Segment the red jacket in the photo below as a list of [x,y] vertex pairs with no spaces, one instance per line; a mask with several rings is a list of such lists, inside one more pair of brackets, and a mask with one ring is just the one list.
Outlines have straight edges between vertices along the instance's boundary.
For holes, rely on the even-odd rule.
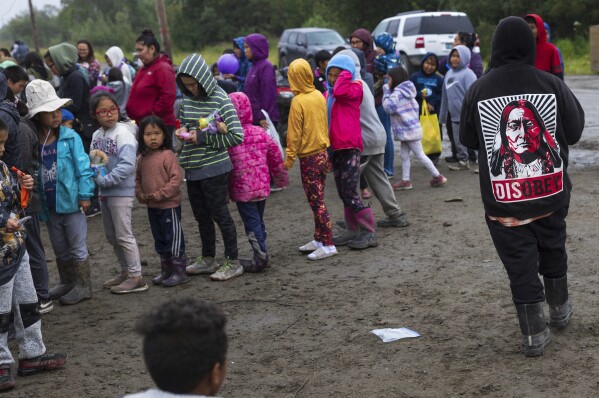
[[155,115],[161,117],[167,126],[175,126],[174,104],[176,96],[176,87],[175,74],[170,60],[166,55],[161,55],[138,71],[134,80],[126,106],[127,115],[139,124],[144,117],[151,115]]

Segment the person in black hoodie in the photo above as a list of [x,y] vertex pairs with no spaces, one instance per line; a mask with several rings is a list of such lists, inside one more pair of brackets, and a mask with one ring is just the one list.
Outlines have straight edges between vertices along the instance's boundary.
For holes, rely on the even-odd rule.
[[18,125],[20,120],[20,117],[14,102],[8,99],[9,96],[14,98],[14,95],[10,96],[7,80],[3,72],[0,72],[0,118],[8,126],[8,139],[5,145],[5,152],[2,159],[9,169],[13,166],[18,168],[22,168],[20,150]]
[[[520,17],[508,17],[500,22],[493,37],[491,53],[492,69],[473,84],[466,94],[461,111],[460,140],[467,147],[478,149],[480,189],[485,211],[485,218],[494,244],[510,280],[510,286],[524,343],[526,356],[541,356],[550,340],[550,331],[545,322],[543,307],[545,299],[549,306],[549,326],[561,328],[567,326],[573,312],[567,284],[566,222],[572,185],[567,173],[568,159],[568,146],[574,144],[580,139],[584,126],[584,111],[576,98],[564,82],[558,78],[535,68],[535,39],[526,22]],[[502,159],[497,169],[497,157]],[[544,286],[538,275],[543,275]]]

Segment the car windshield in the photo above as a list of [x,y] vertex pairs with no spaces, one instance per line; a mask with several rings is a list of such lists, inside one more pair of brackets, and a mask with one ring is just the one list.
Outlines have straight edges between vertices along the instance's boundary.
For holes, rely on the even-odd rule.
[[440,16],[436,16],[422,17],[419,34],[453,34],[461,31],[468,32],[474,32],[474,28],[466,16],[460,16],[442,15]]
[[335,31],[320,31],[318,32],[311,32],[307,34],[308,44],[313,45],[321,45],[338,44],[340,45],[345,43],[344,39]]

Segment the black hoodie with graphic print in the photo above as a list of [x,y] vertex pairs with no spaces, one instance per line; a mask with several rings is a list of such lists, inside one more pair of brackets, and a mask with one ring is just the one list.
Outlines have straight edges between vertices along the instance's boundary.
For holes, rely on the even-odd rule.
[[486,213],[495,217],[513,217],[522,220],[550,213],[568,205],[572,184],[567,174],[568,158],[568,146],[574,144],[580,139],[584,126],[584,111],[576,98],[561,79],[534,68],[535,52],[535,40],[527,23],[520,17],[508,17],[501,21],[497,27],[492,41],[491,58],[492,69],[473,84],[466,94],[461,111],[460,140],[465,146],[478,150],[481,194]]

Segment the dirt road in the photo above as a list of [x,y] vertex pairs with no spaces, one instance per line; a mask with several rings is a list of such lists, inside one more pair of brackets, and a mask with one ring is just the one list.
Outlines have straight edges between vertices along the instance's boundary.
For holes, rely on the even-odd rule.
[[[191,295],[220,302],[229,317],[229,373],[220,395],[224,397],[407,397],[483,396],[495,397],[589,397],[599,395],[599,324],[596,316],[598,275],[595,268],[598,239],[597,165],[581,164],[595,150],[598,129],[592,126],[574,149],[582,154],[574,159],[571,174],[574,190],[568,222],[571,292],[576,312],[569,328],[555,333],[543,357],[531,359],[522,356],[516,316],[511,300],[506,274],[493,247],[484,221],[477,176],[471,172],[450,172],[442,161],[440,168],[450,181],[445,188],[428,187],[430,176],[417,162],[412,165],[414,190],[396,194],[412,223],[407,229],[379,229],[379,248],[358,252],[342,247],[339,255],[320,262],[309,262],[296,248],[311,239],[312,217],[301,187],[297,164],[291,173],[291,186],[268,199],[266,213],[272,267],[262,274],[248,274],[224,283],[212,282],[206,277],[194,277],[189,284],[169,289],[154,286],[146,293],[118,296],[101,289],[101,283],[113,274],[116,260],[104,237],[100,216],[89,220],[88,242],[92,252],[94,299],[72,307],[58,306],[43,318],[44,337],[49,349],[69,353],[69,365],[62,370],[27,378],[17,377],[17,388],[6,397],[114,397],[153,386],[142,360],[140,339],[132,331],[137,317],[152,306],[172,297]],[[159,271],[144,206],[134,210],[134,229],[145,262],[144,272],[148,277]],[[383,344],[370,330],[384,327],[406,327],[421,333],[420,337]],[[183,216],[189,257],[200,254],[199,237],[189,206],[185,198]],[[336,219],[341,217],[342,211],[331,176],[328,180],[327,202]],[[597,97],[584,87],[597,82],[597,77],[568,80],[585,95]],[[241,253],[249,256],[250,248],[242,234],[242,225],[236,210],[231,206],[238,230]],[[376,217],[383,217],[379,203],[372,201]],[[50,263],[51,280],[57,280],[54,261]],[[584,104],[588,114],[599,111],[589,108],[596,100]],[[460,197],[464,200],[446,203],[445,199]],[[218,247],[222,257],[222,243],[219,237]]]

